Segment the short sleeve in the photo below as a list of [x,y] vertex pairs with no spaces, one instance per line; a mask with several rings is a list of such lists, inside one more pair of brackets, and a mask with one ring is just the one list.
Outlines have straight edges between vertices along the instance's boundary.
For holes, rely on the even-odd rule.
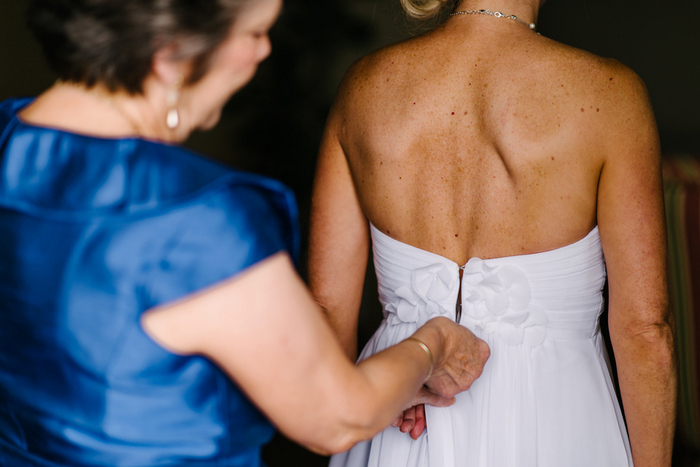
[[162,253],[156,264],[151,265],[148,283],[149,305],[154,306],[161,303],[176,299],[234,276],[251,266],[280,251],[286,251],[296,260],[299,248],[298,227],[296,204],[290,190],[280,185],[266,186],[256,183],[229,183],[204,197],[198,202],[176,214],[177,218],[169,221],[175,233],[162,245]]

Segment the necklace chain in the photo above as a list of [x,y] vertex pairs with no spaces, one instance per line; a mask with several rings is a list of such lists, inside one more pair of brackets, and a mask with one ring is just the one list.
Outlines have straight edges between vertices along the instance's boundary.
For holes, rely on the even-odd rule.
[[498,11],[492,11],[488,9],[483,9],[479,10],[466,10],[458,11],[454,12],[449,15],[450,17],[460,15],[483,15],[492,16],[498,18],[503,18],[512,20],[523,24],[528,26],[531,30],[535,31],[536,26],[535,23],[528,23],[518,18],[514,15],[507,15],[502,13]]

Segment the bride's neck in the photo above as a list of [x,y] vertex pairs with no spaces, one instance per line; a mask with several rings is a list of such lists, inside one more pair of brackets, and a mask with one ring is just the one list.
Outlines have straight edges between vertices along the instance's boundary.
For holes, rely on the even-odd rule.
[[462,0],[458,2],[455,11],[474,10],[490,10],[494,12],[498,11],[506,15],[514,15],[519,19],[527,23],[537,23],[538,13],[541,6],[545,0]]

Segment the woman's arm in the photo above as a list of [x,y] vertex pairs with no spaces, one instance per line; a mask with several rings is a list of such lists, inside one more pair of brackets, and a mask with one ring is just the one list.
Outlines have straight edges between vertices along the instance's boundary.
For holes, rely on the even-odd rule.
[[368,223],[360,206],[351,175],[349,166],[338,137],[341,104],[337,103],[331,112],[320,148],[313,193],[310,229],[308,272],[309,286],[315,299],[324,312],[347,355],[354,361],[357,357],[357,326],[369,251],[369,240]]
[[635,467],[670,467],[675,424],[676,380],[672,317],[668,309],[666,266],[666,238],[658,136],[653,116],[643,83],[630,71],[618,67],[610,79],[611,109],[615,109],[606,134],[607,154],[600,176],[598,196],[598,222],[609,278],[609,327],[618,370],[618,375]]
[[[174,304],[147,312],[143,318],[144,329],[167,348],[182,354],[202,353],[217,362],[274,423],[289,437],[318,452],[331,453],[346,450],[358,441],[369,438],[388,425],[419,391],[429,371],[429,361],[425,350],[414,341],[405,341],[355,366],[346,356],[294,269],[286,253],[277,253],[233,278]],[[428,346],[434,356],[435,370],[427,384],[439,397],[432,395],[427,402],[448,406],[457,392],[467,389],[479,375],[488,355],[488,347],[467,330],[446,319],[438,318],[429,322],[413,335]]]

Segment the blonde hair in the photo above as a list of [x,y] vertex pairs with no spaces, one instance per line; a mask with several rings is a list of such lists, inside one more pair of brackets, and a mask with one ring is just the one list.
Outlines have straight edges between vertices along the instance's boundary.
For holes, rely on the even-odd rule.
[[458,0],[400,0],[402,6],[408,15],[414,18],[421,19],[428,19],[436,16],[448,8],[454,8]]

